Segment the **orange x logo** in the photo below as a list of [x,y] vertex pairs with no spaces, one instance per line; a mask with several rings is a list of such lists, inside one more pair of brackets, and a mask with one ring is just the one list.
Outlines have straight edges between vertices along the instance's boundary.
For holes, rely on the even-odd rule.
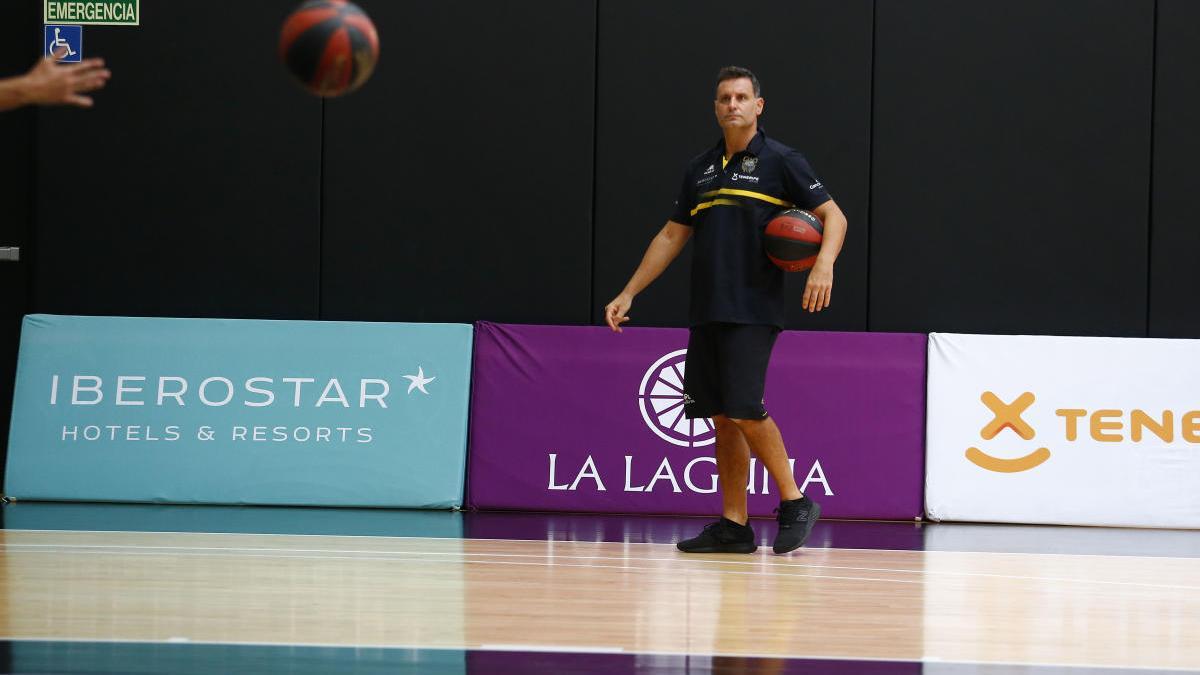
[[1030,407],[1035,400],[1034,394],[1030,392],[1024,392],[1010,404],[1006,404],[993,393],[988,391],[982,394],[981,400],[994,414],[994,419],[982,429],[981,435],[984,440],[991,440],[1001,431],[1005,428],[1010,428],[1025,440],[1031,440],[1035,434],[1034,429],[1021,418],[1021,414]]
[[[1030,392],[1024,392],[1010,404],[1006,404],[991,391],[982,393],[981,400],[994,414],[994,419],[981,430],[981,435],[984,440],[991,440],[1006,428],[1011,429],[1024,440],[1031,440],[1035,434],[1034,429],[1020,417],[1034,402],[1036,397]],[[1000,473],[1015,473],[1030,470],[1045,462],[1051,454],[1047,448],[1039,448],[1025,456],[1012,459],[1005,459],[992,456],[975,447],[969,447],[966,452],[967,459],[981,468]]]

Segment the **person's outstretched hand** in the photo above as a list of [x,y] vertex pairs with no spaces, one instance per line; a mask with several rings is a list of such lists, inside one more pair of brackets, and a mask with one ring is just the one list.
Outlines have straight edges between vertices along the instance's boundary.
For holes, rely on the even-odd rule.
[[64,104],[91,108],[94,102],[91,97],[83,94],[103,88],[111,76],[111,71],[105,68],[103,59],[99,58],[86,59],[76,64],[58,64],[55,60],[65,54],[65,48],[60,48],[53,56],[42,59],[26,74],[27,100],[31,103],[50,105]]

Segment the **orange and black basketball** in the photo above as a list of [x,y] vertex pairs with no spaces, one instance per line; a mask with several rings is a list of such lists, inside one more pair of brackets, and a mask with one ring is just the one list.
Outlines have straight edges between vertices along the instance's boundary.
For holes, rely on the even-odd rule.
[[291,73],[311,92],[321,97],[333,97],[353,91],[365,83],[371,74],[379,55],[379,42],[376,30],[371,20],[358,6],[345,0],[310,0],[305,2],[286,19],[281,30],[279,44],[279,56]]
[[767,256],[777,266],[786,271],[792,272],[808,270],[814,266],[822,242],[823,226],[819,218],[810,212],[799,209],[789,209],[775,216],[768,224],[764,232],[764,244]]

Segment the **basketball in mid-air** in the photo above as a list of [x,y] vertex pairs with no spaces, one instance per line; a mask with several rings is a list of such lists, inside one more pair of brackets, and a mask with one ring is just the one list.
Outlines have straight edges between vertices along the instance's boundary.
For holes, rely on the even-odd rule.
[[332,97],[351,92],[363,85],[371,75],[379,55],[379,39],[374,25],[368,16],[356,5],[345,0],[308,0],[289,15],[281,29],[279,43],[279,57],[289,70],[310,92],[323,97]]
[[799,209],[789,209],[778,214],[769,222],[764,232],[764,244],[767,256],[778,267],[788,272],[804,271],[813,268],[820,249],[823,233],[823,226],[819,218],[811,212]]

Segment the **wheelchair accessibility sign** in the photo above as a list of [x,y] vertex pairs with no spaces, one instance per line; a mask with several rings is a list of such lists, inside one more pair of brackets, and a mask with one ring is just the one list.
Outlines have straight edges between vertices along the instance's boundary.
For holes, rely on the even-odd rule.
[[66,63],[80,63],[83,57],[82,38],[82,26],[74,25],[46,25],[44,34],[45,56],[49,57],[59,55],[58,61]]

